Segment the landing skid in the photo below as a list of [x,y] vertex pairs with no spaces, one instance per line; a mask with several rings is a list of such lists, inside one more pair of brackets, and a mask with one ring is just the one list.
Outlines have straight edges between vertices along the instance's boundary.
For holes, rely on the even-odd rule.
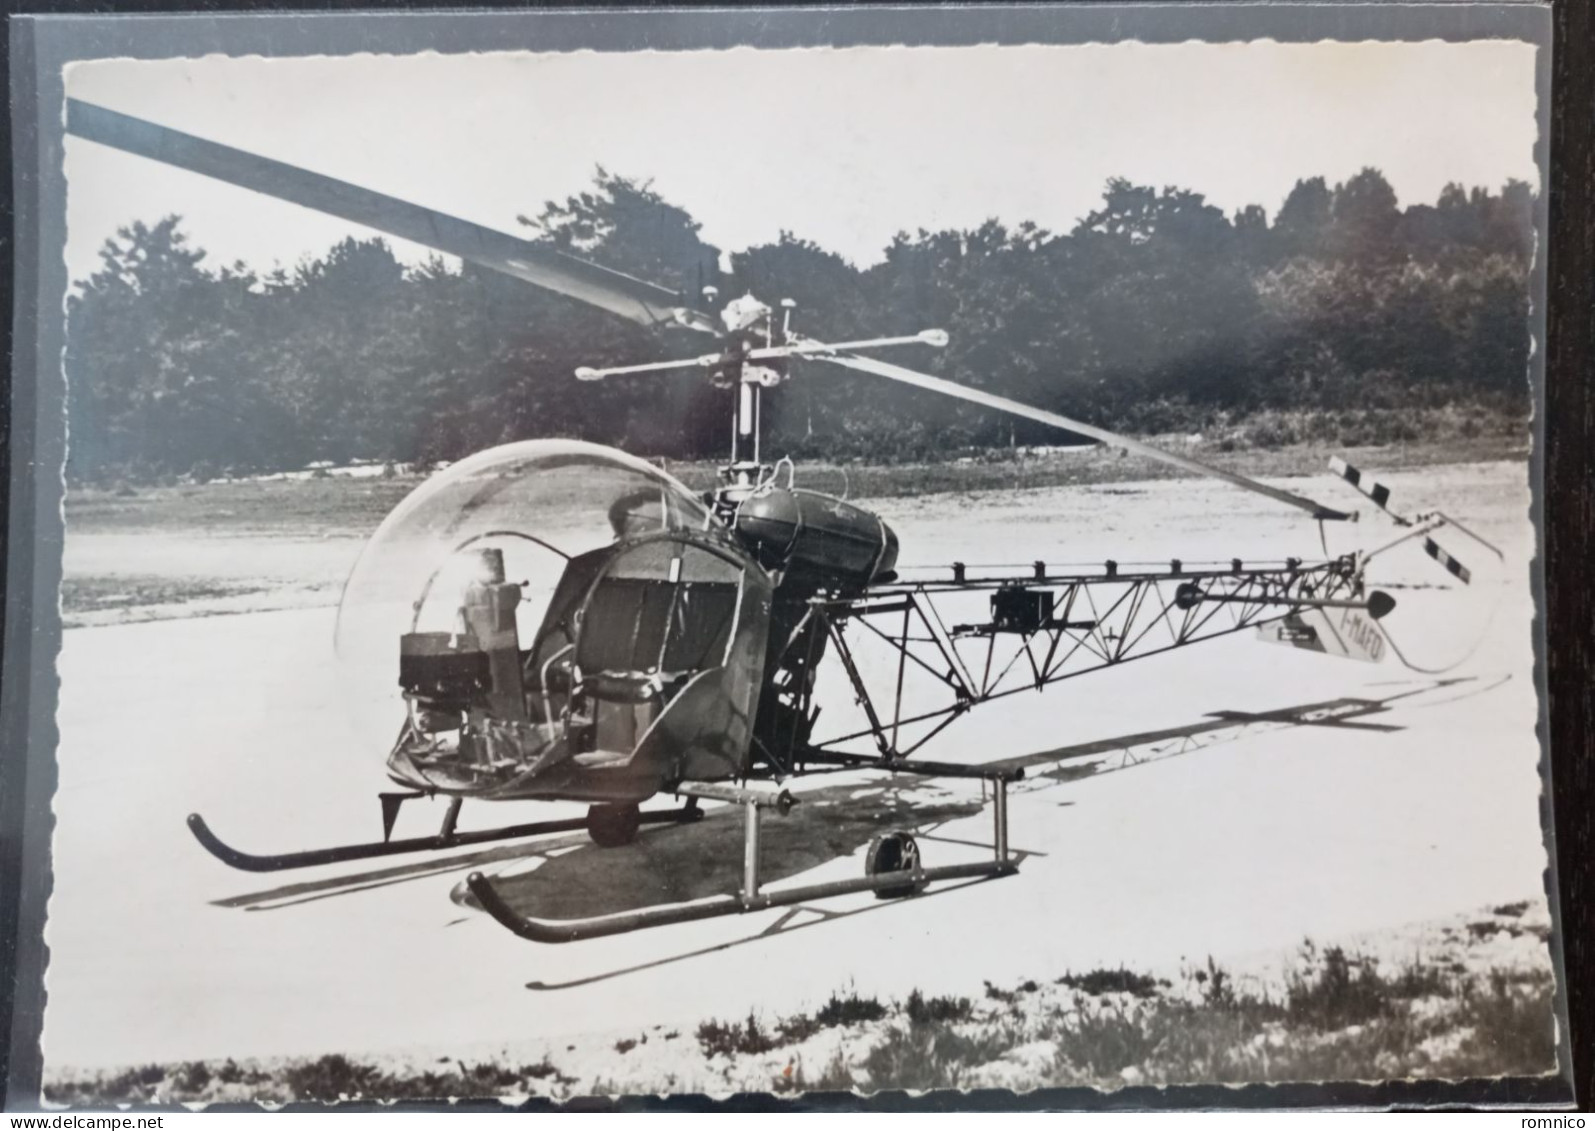
[[[543,821],[485,830],[456,831],[453,827],[459,808],[459,798],[451,802],[442,832],[434,836],[383,841],[274,855],[258,855],[242,852],[228,845],[214,834],[199,814],[190,814],[186,822],[196,838],[211,854],[233,868],[253,872],[270,872],[411,853],[425,852],[552,833],[579,831],[590,828],[586,818]],[[679,809],[644,812],[637,815],[641,824],[689,822],[703,817],[694,800]]]
[[465,884],[482,909],[519,937],[544,944],[575,942],[673,924],[786,906],[823,898],[866,891],[890,897],[917,893],[930,883],[959,879],[994,878],[1017,873],[1019,863],[1008,850],[1008,784],[1022,776],[1023,771],[1007,770],[989,774],[971,773],[964,767],[953,767],[962,776],[987,776],[993,785],[994,858],[987,861],[927,868],[920,864],[917,849],[901,856],[910,866],[853,878],[767,892],[761,890],[759,877],[761,809],[780,806],[776,798],[744,792],[740,801],[744,811],[744,871],[741,891],[698,900],[581,919],[542,919],[520,914],[500,895],[489,878],[478,872],[470,873]]

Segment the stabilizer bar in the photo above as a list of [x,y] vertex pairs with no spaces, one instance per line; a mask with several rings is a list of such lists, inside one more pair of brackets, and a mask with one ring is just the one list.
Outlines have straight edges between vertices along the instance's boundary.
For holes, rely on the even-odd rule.
[[[585,818],[542,821],[484,830],[453,831],[432,836],[359,844],[273,855],[258,855],[242,852],[228,845],[213,833],[200,814],[189,814],[187,823],[197,840],[213,855],[231,867],[250,872],[270,872],[402,854],[441,850],[483,843],[561,832],[579,831],[588,827]],[[677,809],[640,813],[640,821],[645,824],[680,822],[700,819],[703,813],[694,804]]]

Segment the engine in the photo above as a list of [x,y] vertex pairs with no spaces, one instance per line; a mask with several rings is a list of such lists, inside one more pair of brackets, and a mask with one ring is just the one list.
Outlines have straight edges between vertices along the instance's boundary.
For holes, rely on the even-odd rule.
[[898,554],[898,537],[878,515],[845,501],[816,492],[788,487],[770,487],[744,500],[737,510],[733,527],[738,538],[765,568],[784,571],[783,587],[858,590],[891,574]]

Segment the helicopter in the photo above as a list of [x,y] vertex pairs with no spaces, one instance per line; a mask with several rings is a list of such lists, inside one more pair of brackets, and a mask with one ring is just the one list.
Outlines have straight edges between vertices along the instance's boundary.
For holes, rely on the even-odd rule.
[[[1384,547],[1314,561],[1105,563],[1094,566],[900,568],[898,536],[880,516],[853,502],[797,485],[796,465],[763,451],[763,405],[805,365],[837,367],[1022,418],[1252,492],[1324,524],[1356,521],[1359,515],[1088,423],[874,357],[874,351],[945,348],[945,330],[843,341],[809,339],[794,328],[795,303],[738,295],[715,311],[719,290],[706,286],[700,300],[554,249],[346,182],[71,98],[67,101],[68,134],[375,229],[588,304],[648,328],[711,339],[715,346],[689,357],[574,371],[583,383],[695,370],[731,395],[730,453],[712,490],[696,492],[657,466],[614,448],[568,440],[527,440],[484,450],[431,475],[385,518],[358,558],[340,600],[335,640],[340,656],[357,657],[360,686],[347,695],[399,731],[386,752],[386,775],[399,789],[379,794],[383,840],[271,855],[246,854],[223,841],[197,813],[187,823],[204,849],[239,870],[276,871],[585,829],[600,848],[631,844],[644,825],[696,822],[708,800],[742,807],[743,881],[736,892],[582,919],[540,919],[512,906],[488,876],[473,872],[465,883],[474,902],[517,936],[544,943],[569,942],[864,891],[895,899],[947,881],[1011,876],[1021,864],[1009,841],[1008,788],[1025,775],[1022,764],[930,762],[917,754],[945,728],[983,704],[1247,629],[1274,643],[1365,662],[1403,656],[1381,623],[1397,602],[1366,578],[1370,560],[1411,540],[1461,585],[1473,572],[1433,537],[1449,527],[1500,558],[1500,550],[1440,511],[1407,516],[1390,510],[1390,491],[1340,459],[1331,469],[1402,528]],[[761,882],[760,821],[800,803],[788,784],[809,775],[853,771],[980,780],[991,792],[992,840],[987,860],[928,866],[912,833],[887,832],[868,845],[863,876],[768,889]],[[585,803],[587,816],[484,829],[457,828],[465,800]],[[820,730],[819,675],[838,668],[864,722],[831,735]],[[448,797],[442,828],[434,837],[392,838],[405,801]],[[863,659],[864,640],[891,660]]]

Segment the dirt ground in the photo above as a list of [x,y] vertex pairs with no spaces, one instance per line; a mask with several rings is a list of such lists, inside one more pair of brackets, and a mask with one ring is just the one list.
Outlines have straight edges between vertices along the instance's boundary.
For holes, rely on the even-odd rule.
[[[1458,593],[1414,545],[1381,560],[1400,602],[1389,629],[1411,659],[1442,674],[1347,662],[1234,636],[985,708],[938,736],[924,756],[972,762],[1037,754],[1010,813],[1021,874],[893,902],[858,896],[556,948],[521,942],[459,900],[458,884],[474,868],[500,876],[547,916],[568,916],[722,889],[734,869],[735,821],[717,810],[697,827],[653,829],[628,850],[601,851],[577,836],[263,877],[233,872],[201,851],[183,824],[194,810],[245,851],[284,851],[376,837],[383,751],[360,741],[339,701],[330,607],[360,539],[331,527],[247,531],[69,515],[65,568],[78,589],[61,655],[60,766],[44,1048],[48,1073],[185,1058],[382,1054],[412,1061],[487,1047],[594,1048],[651,1026],[695,1026],[706,1018],[810,1009],[842,988],[899,999],[911,993],[981,995],[982,987],[1098,967],[1173,970],[1208,957],[1256,966],[1296,953],[1304,938],[1401,937],[1416,924],[1515,901],[1545,912],[1532,637],[1528,465],[1516,460],[1411,468],[1385,476],[1401,506],[1446,509],[1506,555],[1497,568],[1470,538],[1448,534],[1446,548],[1478,565],[1478,584]],[[1313,558],[1392,537],[1380,519],[1323,533],[1270,503],[1206,481],[1125,479],[1119,482],[882,499],[878,508],[903,538],[905,563]],[[857,875],[877,815],[922,832],[928,864],[979,858],[990,838],[991,816],[977,782],[901,786],[864,774],[800,788],[810,803],[768,843],[772,884]],[[464,827],[554,816],[548,806],[465,806]],[[442,803],[415,803],[401,816],[398,836],[429,832]],[[1280,482],[1332,502],[1355,498],[1324,475]]]

